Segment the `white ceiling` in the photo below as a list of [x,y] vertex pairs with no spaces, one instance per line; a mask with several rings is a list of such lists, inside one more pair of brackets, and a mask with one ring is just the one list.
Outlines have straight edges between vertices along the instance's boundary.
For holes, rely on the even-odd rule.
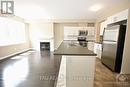
[[[124,4],[130,1],[128,0],[14,0],[15,4],[15,15],[22,17],[26,19],[96,19],[100,16],[103,15],[104,12],[109,11],[109,8],[112,7],[117,6],[121,4],[122,4],[126,5]],[[101,9],[100,9],[97,11],[90,11],[90,8],[95,5],[100,5]]]

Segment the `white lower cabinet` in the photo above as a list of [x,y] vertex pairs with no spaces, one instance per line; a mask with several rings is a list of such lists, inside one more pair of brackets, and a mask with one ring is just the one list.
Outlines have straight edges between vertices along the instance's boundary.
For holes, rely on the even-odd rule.
[[94,53],[96,53],[98,58],[100,58],[101,60],[102,52],[102,44],[96,43],[94,45]]
[[76,56],[72,55],[74,56],[62,56],[61,66],[60,67],[59,74],[58,78],[57,85],[56,87],[93,87],[94,85],[94,81],[95,65],[95,61],[96,57],[94,56]]
[[88,49],[92,51],[94,51],[94,42],[88,42],[87,45]]

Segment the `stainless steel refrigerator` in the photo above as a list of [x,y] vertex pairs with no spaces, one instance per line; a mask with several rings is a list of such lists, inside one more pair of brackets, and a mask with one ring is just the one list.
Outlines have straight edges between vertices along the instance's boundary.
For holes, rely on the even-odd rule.
[[113,25],[111,26],[106,26],[108,27],[104,30],[103,41],[103,49],[102,56],[101,60],[104,65],[105,65],[110,69],[115,72],[118,72],[119,73],[121,69],[122,60],[123,54],[124,45],[125,37],[126,29],[126,25]]

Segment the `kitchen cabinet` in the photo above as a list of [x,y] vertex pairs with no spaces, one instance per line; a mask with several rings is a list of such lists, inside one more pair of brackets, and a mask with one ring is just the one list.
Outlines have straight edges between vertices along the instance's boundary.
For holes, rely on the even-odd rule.
[[80,30],[82,30],[82,27],[64,27],[64,40],[77,40],[78,32]]
[[94,36],[95,34],[95,27],[87,27],[84,29],[88,30],[88,36]]
[[94,51],[94,42],[88,42],[87,45],[88,49],[92,51]]
[[78,34],[79,34],[79,30],[88,30],[88,40],[90,36],[91,39],[95,39],[95,27],[64,27],[64,40],[77,40]]
[[128,10],[129,9],[125,10],[116,14],[111,16],[107,18],[107,24],[115,23],[116,22],[128,19]]
[[57,87],[80,87],[80,86],[84,87],[88,86],[86,87],[92,87],[94,86],[94,82],[95,66],[95,61],[96,57],[94,56],[77,56],[74,55],[70,56],[62,56],[62,58],[59,72],[58,79],[56,86]]
[[101,59],[102,51],[102,44],[100,43],[95,43],[94,46],[94,53],[96,53],[98,58]]
[[104,30],[107,26],[107,25],[106,21],[102,22],[101,21],[100,28],[100,35],[103,35]]

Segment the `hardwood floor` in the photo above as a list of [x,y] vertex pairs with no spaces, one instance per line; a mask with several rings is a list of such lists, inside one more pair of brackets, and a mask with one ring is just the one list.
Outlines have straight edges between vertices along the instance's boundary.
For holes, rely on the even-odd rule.
[[95,87],[130,87],[130,75],[122,75],[126,78],[123,78],[127,80],[124,81],[119,81],[119,77],[120,75],[116,73],[113,72],[107,68],[106,69],[106,65],[105,67],[97,57],[96,64],[95,79],[94,83]]
[[[21,55],[16,56],[4,61],[0,62],[0,87],[54,87],[55,83],[56,82],[59,69],[61,58],[61,56],[60,55],[54,56],[53,53],[52,53],[48,51],[37,52],[35,51],[29,51],[29,52],[21,54]],[[112,72],[108,69],[97,59],[96,62],[96,67],[95,76],[94,87],[130,87],[130,75],[125,75],[129,78],[127,80],[122,82],[117,80],[117,78],[116,80],[117,74]]]
[[[0,63],[0,87],[54,87],[57,74],[58,74],[58,70],[60,65],[60,58],[62,57],[56,57],[51,53],[47,51],[44,51],[40,53],[38,52],[31,52],[25,53],[9,59]],[[53,76],[53,80],[52,78]]]

